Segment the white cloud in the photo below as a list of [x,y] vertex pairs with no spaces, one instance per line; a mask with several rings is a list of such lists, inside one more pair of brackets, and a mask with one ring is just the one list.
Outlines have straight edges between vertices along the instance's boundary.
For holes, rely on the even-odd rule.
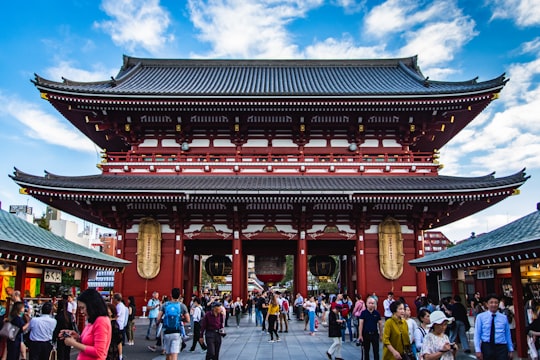
[[383,56],[384,58],[385,50],[384,45],[359,47],[355,45],[354,40],[349,34],[344,34],[341,39],[329,38],[321,42],[315,43],[306,47],[305,52],[305,56],[308,58],[321,59],[333,59],[340,58],[353,59],[376,58]]
[[452,242],[460,241],[469,238],[472,232],[474,232],[476,236],[492,231],[513,221],[520,217],[519,216],[497,213],[499,214],[485,214],[482,216],[470,216],[446,226],[434,229],[434,230],[443,232]]
[[355,13],[363,9],[367,1],[368,0],[332,0],[332,3],[344,9],[346,13]]
[[159,51],[167,44],[174,40],[174,36],[166,32],[171,22],[169,13],[160,6],[159,0],[103,0],[102,7],[104,10],[113,20],[97,22],[93,25],[97,28],[100,28],[111,35],[113,42],[118,45],[126,47],[129,51],[133,51],[135,48],[140,47],[152,53]]
[[192,22],[199,32],[199,39],[211,44],[212,50],[208,57],[264,58],[296,58],[301,57],[298,46],[294,44],[292,36],[286,29],[286,25],[295,19],[305,17],[308,11],[321,5],[322,0],[293,1],[282,0],[270,1],[261,0],[245,2],[244,0],[189,0],[189,9]]
[[400,49],[400,56],[409,56],[412,54],[420,54],[419,63],[425,73],[435,79],[440,79],[453,72],[448,69],[440,69],[436,67],[442,64],[446,64],[454,59],[454,54],[458,53],[463,46],[477,34],[474,29],[475,23],[471,18],[461,16],[449,22],[447,21],[436,22],[427,24],[416,31],[406,32],[405,37],[407,44]]
[[540,2],[536,0],[488,0],[488,5],[490,5],[493,12],[492,19],[510,19],[516,23],[516,25],[523,27],[540,25]]
[[377,39],[377,43],[386,43],[388,48],[393,48],[397,49],[394,56],[403,57],[419,55],[419,65],[424,73],[433,79],[441,80],[447,78],[457,71],[446,66],[468,41],[476,36],[475,23],[469,16],[464,15],[462,10],[458,8],[455,1],[451,0],[426,3],[413,0],[388,0],[377,6],[373,7],[365,17],[363,31],[366,41],[373,38]]
[[51,144],[67,148],[78,151],[95,153],[96,149],[94,144],[71,125],[47,113],[34,103],[24,101],[14,97],[9,97],[5,96],[0,93],[0,109],[4,110],[0,112],[0,116],[8,116],[18,121],[26,127],[25,136]]
[[107,69],[100,63],[93,65],[93,69],[90,71],[74,67],[73,63],[71,61],[61,60],[57,65],[46,69],[45,72],[46,76],[51,80],[59,81],[63,78],[76,81],[85,82],[104,81],[117,74],[119,70]]

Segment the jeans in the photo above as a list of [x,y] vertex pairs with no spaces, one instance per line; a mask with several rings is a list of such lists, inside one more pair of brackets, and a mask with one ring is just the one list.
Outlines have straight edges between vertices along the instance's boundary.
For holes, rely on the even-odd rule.
[[[148,318],[149,320],[149,322],[146,337],[148,337],[150,336],[150,332],[152,327],[152,325],[156,325],[156,318]],[[156,327],[156,338],[157,336],[157,325]]]
[[[459,336],[460,341],[462,345],[463,350],[470,350],[469,344],[465,328],[465,325],[463,321],[456,320],[456,325],[454,330],[454,334],[458,334],[456,335]],[[454,336],[454,341],[456,337],[457,336]]]
[[262,325],[263,319],[262,314],[260,309],[256,308],[255,309],[255,314],[256,326]]

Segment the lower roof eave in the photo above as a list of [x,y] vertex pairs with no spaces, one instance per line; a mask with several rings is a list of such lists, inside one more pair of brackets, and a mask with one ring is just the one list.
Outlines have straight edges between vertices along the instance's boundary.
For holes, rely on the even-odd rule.
[[[517,244],[514,246],[507,246],[503,248],[498,248],[482,252],[472,252],[469,256],[463,255],[455,256],[417,264],[413,261],[409,261],[409,264],[416,267],[418,271],[435,271],[483,266],[495,266],[515,261],[531,260],[540,257],[540,247],[537,245],[540,240],[536,240],[531,244]],[[421,258],[414,260],[421,260]]]

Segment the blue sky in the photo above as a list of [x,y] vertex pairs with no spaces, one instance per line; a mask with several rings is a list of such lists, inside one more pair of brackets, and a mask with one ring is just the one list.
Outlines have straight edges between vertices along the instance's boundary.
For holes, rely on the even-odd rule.
[[18,194],[18,186],[8,178],[14,167],[33,174],[43,174],[43,170],[62,175],[86,175],[98,173],[99,150],[44,101],[30,81],[36,73],[48,79],[59,80],[63,77],[80,81],[104,80],[116,75],[122,63],[122,55],[163,58],[371,58],[418,56],[421,69],[430,79],[460,81],[478,77],[481,82],[505,73],[510,79],[501,96],[441,151],[442,174],[460,176],[480,176],[496,171],[497,176],[509,175],[525,167],[532,177],[521,189],[521,195],[512,197],[480,213],[440,229],[453,241],[468,237],[472,231],[479,233],[490,231],[535,210],[540,197],[540,1],[521,0],[437,1],[400,0],[377,1],[333,0],[179,0],[87,0],[39,1],[5,1],[0,15],[0,151],[3,155],[0,164],[0,198],[3,210],[14,204],[29,204],[40,215],[46,206],[29,197]]

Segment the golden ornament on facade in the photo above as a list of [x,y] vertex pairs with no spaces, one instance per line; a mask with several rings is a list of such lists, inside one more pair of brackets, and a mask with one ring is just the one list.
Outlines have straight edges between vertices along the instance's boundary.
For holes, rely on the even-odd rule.
[[396,280],[403,274],[404,254],[403,241],[399,222],[395,219],[388,217],[379,226],[379,251],[380,273],[386,278],[390,280]]
[[139,276],[145,279],[150,279],[154,278],[158,275],[160,270],[161,250],[161,226],[159,222],[152,218],[143,218],[140,223],[137,241],[137,269]]

